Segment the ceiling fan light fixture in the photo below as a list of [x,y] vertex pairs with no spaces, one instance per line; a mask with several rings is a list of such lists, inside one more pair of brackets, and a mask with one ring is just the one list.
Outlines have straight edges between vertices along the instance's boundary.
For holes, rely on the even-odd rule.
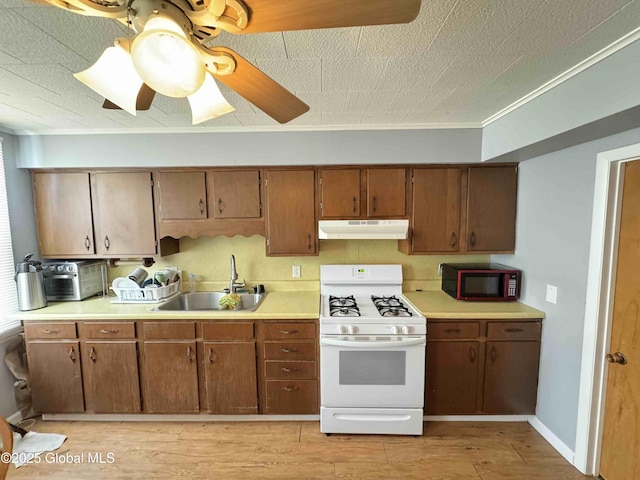
[[136,36],[131,47],[131,55],[135,69],[144,82],[154,90],[169,97],[180,98],[186,97],[196,92],[203,84],[205,79],[206,67],[197,48],[193,45],[178,23],[168,16],[162,15],[156,15],[146,22],[143,32]]
[[74,77],[96,92],[132,115],[136,115],[136,105],[138,94],[144,82],[137,73],[134,67],[130,54],[123,48],[115,46],[107,48],[96,62],[89,69],[74,74]]
[[201,88],[193,94],[188,96],[188,100],[190,104],[192,112],[192,124],[195,125],[218,117],[234,111],[236,109],[227,102],[214,79],[210,74],[207,74]]

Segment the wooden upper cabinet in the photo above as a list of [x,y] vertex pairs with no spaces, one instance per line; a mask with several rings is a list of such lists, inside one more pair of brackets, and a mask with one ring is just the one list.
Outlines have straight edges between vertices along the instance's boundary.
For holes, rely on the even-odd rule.
[[417,169],[413,170],[412,223],[411,252],[416,253],[439,252],[459,252],[460,238],[461,188],[461,170],[457,168],[437,168],[435,169]]
[[509,252],[515,250],[515,229],[517,190],[517,166],[499,166],[495,167],[468,167],[468,185],[466,235],[466,251],[502,251]]
[[267,255],[313,255],[317,254],[316,240],[317,236],[317,229],[315,215],[314,170],[268,170],[266,174],[267,224]]
[[155,224],[154,219],[151,174],[147,172],[130,172],[126,173],[99,173],[91,174],[93,211],[97,254],[104,256],[151,256],[156,254]]
[[370,217],[402,217],[406,216],[406,168],[381,168],[379,169],[367,169],[367,215]]
[[320,177],[319,181],[320,193],[320,216],[323,218],[344,218],[359,217],[361,213],[361,173],[360,169],[322,169],[319,173]]
[[260,172],[256,170],[239,170],[237,171],[216,171],[208,172],[208,184],[212,186],[212,194],[210,200],[210,209],[213,213],[213,217],[221,219],[232,218],[261,218],[260,183]]
[[158,191],[159,213],[161,220],[171,220],[202,219],[207,218],[206,199],[205,172],[158,172],[156,175]]
[[40,257],[46,257],[79,256],[84,257],[93,255],[95,251],[92,218],[90,185],[88,173],[33,173],[33,180],[34,198]]

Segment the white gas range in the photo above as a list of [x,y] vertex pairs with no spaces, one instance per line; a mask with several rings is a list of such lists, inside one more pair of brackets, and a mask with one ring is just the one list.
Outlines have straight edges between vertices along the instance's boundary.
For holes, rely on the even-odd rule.
[[321,432],[328,433],[403,434],[418,435],[422,433],[426,331],[426,319],[402,294],[402,265],[322,265],[321,271],[320,359],[321,397]]

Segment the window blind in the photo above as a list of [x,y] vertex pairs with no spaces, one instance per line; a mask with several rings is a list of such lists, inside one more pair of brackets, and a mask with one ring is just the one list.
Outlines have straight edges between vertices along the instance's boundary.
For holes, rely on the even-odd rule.
[[20,326],[20,320],[10,320],[10,315],[18,310],[17,293],[16,284],[14,279],[15,269],[11,237],[7,196],[4,162],[2,150],[2,139],[0,136],[0,335],[10,330]]

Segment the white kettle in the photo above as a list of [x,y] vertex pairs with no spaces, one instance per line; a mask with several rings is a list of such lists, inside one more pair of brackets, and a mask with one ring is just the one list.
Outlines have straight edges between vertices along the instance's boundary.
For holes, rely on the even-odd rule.
[[17,264],[15,279],[17,286],[18,300],[19,310],[24,311],[39,309],[47,306],[47,302],[44,284],[42,266],[41,262],[29,260],[33,254],[29,254],[25,256],[24,261]]

